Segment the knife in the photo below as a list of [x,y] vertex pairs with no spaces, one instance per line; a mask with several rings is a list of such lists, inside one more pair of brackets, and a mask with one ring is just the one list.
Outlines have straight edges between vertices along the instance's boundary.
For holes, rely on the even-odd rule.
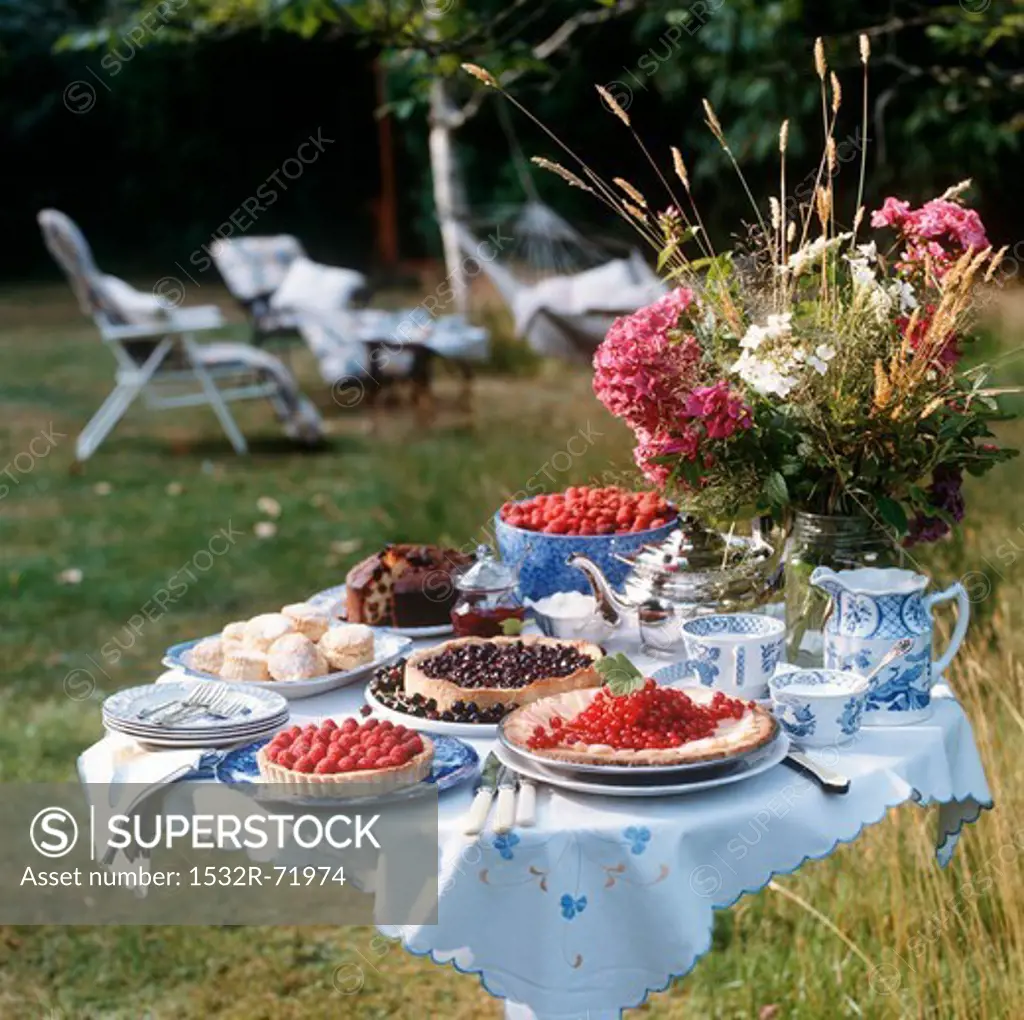
[[463,832],[467,835],[477,835],[483,831],[491,805],[498,783],[498,776],[503,767],[496,754],[492,751],[488,756],[483,767],[472,804],[467,816]]
[[503,834],[509,832],[513,828],[515,817],[516,796],[518,785],[518,774],[507,766],[503,766],[499,774],[497,783],[498,789],[496,815],[493,830],[496,834]]
[[515,822],[518,827],[532,827],[535,823],[536,795],[536,785],[532,780],[521,774],[517,774],[519,785]]
[[808,756],[802,752],[791,749],[784,760],[785,764],[813,778],[826,793],[844,794],[850,790],[850,779],[814,761]]

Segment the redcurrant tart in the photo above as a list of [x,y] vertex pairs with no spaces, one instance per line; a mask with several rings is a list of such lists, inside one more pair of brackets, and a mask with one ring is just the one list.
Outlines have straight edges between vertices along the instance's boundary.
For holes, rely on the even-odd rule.
[[347,719],[339,725],[332,720],[301,730],[295,727],[277,734],[256,756],[262,781],[300,787],[303,794],[331,797],[345,797],[350,789],[352,795],[365,796],[406,787],[421,781],[430,773],[434,752],[433,743],[428,737],[372,719],[361,723],[354,719]]

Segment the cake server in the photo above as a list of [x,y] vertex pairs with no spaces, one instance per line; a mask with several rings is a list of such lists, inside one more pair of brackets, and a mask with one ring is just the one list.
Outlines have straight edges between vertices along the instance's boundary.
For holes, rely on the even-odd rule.
[[845,776],[814,761],[806,754],[791,747],[783,763],[813,778],[822,790],[829,793],[844,794],[850,790],[850,779]]
[[496,754],[492,751],[485,761],[476,790],[473,802],[465,820],[463,831],[465,835],[477,835],[483,831],[498,784],[498,777],[503,767]]
[[519,783],[519,778],[517,773],[507,766],[503,766],[498,776],[497,785],[498,789],[496,814],[493,830],[495,834],[503,834],[509,832],[514,826],[516,814],[516,796]]

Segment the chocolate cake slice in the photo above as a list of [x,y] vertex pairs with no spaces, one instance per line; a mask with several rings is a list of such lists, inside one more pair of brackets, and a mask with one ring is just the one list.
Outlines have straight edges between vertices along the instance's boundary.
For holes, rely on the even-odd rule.
[[472,562],[472,557],[453,549],[428,545],[392,544],[353,567],[347,576],[346,608],[348,622],[405,627],[438,626],[450,622],[450,611],[457,597],[452,575]]

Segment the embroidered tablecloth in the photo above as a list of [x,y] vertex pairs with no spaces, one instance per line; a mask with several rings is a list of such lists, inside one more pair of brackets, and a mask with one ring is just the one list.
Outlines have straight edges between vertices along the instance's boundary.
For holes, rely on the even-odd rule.
[[[969,722],[948,688],[938,687],[930,719],[908,727],[865,728],[851,745],[811,754],[852,778],[848,795],[827,795],[805,777],[783,766],[721,789],[662,799],[592,797],[543,787],[538,792],[537,827],[470,839],[461,834],[461,823],[472,797],[472,785],[445,793],[440,802],[439,924],[381,931],[400,938],[409,951],[478,975],[489,993],[506,999],[508,1016],[598,1019],[642,1003],[648,995],[688,972],[710,947],[714,913],[811,859],[824,857],[901,803],[937,804],[936,854],[941,865],[948,863],[963,825],[974,821],[992,801]],[[292,703],[295,720],[352,714],[363,701],[360,686]],[[633,653],[634,662],[648,670],[660,665]],[[482,757],[490,750],[490,741],[473,741]],[[99,746],[88,753],[95,762]]]

